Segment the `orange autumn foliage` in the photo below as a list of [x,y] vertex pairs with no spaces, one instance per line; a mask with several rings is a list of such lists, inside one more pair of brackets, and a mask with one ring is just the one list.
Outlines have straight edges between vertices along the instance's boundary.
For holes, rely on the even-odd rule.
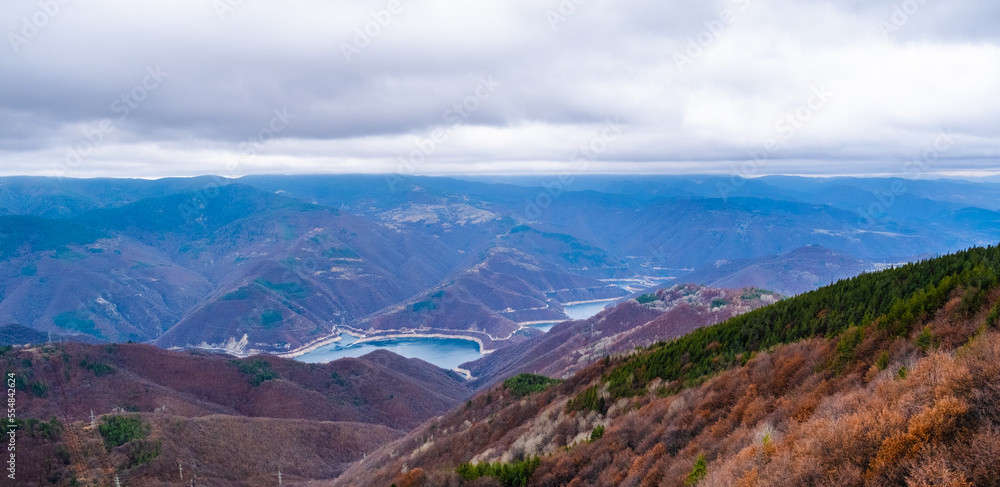
[[[468,417],[474,423],[457,436],[438,440],[425,451],[401,450],[401,458],[442,475],[474,444],[497,460],[521,438],[538,439],[541,464],[528,486],[684,486],[699,455],[707,459],[707,475],[696,483],[700,487],[821,485],[828,486],[1000,486],[1000,332],[980,329],[983,313],[966,316],[954,310],[955,297],[945,307],[913,326],[913,334],[894,337],[870,327],[863,332],[853,355],[847,361],[837,349],[838,340],[819,337],[782,345],[756,354],[743,366],[721,372],[687,389],[652,385],[646,394],[617,400],[606,412],[565,412],[565,402],[580,391],[599,383],[600,363],[544,395],[544,402],[533,401],[530,410],[514,402],[484,411],[442,419],[441,427],[457,428]],[[920,349],[914,340],[927,326],[932,336],[943,336],[942,345]],[[607,426],[600,439],[573,443],[575,438],[588,437],[595,419]],[[373,481],[359,485],[387,485]]]

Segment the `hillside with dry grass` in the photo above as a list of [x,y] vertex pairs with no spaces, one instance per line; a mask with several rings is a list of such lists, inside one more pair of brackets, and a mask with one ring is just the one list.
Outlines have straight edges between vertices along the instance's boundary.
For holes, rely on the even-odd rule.
[[1000,293],[1000,248],[972,250],[851,279],[765,307],[667,342],[602,360],[565,380],[524,395],[523,388],[500,384],[483,392],[459,408],[430,421],[352,467],[332,485],[401,486],[526,485],[530,486],[779,485],[981,486],[1000,485]]

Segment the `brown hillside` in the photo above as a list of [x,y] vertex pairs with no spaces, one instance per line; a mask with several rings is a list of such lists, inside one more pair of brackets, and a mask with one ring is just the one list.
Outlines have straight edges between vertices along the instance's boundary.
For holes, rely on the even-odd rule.
[[[242,359],[201,352],[170,352],[147,345],[129,344],[97,346],[67,343],[24,349],[4,348],[0,357],[6,373],[14,376],[19,453],[18,462],[20,485],[72,485],[73,479],[107,486],[115,472],[128,481],[125,485],[174,485],[162,482],[179,478],[178,461],[193,468],[211,486],[273,485],[269,478],[280,464],[288,479],[333,479],[350,464],[427,419],[459,404],[470,392],[453,374],[416,359],[406,359],[385,351],[326,364],[306,364],[267,355]],[[91,409],[96,413],[99,425],[116,417],[137,417],[148,427],[148,435],[113,448],[104,446],[100,435],[89,426]],[[149,463],[137,464],[143,450],[159,450]]]
[[[636,395],[616,398],[608,392],[608,376],[638,355],[599,362],[563,382],[521,400],[501,385],[482,393],[463,407],[427,423],[352,468],[330,485],[431,486],[500,485],[492,478],[466,482],[455,471],[463,462],[513,462],[539,455],[540,463],[527,486],[714,486],[763,485],[1000,486],[1000,332],[997,328],[1000,294],[986,267],[978,266],[942,279],[937,289],[951,289],[940,307],[922,311],[903,333],[892,331],[901,322],[884,315],[867,326],[851,326],[838,335],[800,340],[754,354],[744,363],[685,388],[654,379]],[[595,411],[574,401],[586,401],[589,386],[601,400]],[[934,299],[933,284],[908,302]],[[818,297],[808,296],[792,304],[806,306]],[[910,267],[911,276],[934,267]],[[869,280],[891,279],[903,273],[890,273]],[[827,309],[817,315],[821,321],[837,310]],[[979,286],[954,286],[956,282],[983,283]],[[896,305],[901,320],[912,319]]]

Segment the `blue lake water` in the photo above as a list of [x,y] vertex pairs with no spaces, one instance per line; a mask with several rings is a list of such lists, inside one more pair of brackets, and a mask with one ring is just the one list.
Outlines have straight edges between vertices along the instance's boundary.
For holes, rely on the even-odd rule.
[[359,357],[380,349],[387,350],[408,358],[418,358],[445,369],[453,369],[463,363],[481,358],[479,346],[476,342],[467,340],[446,338],[400,338],[356,344],[357,338],[344,334],[342,340],[297,357],[296,360],[309,363],[326,363],[340,358]]
[[[607,302],[588,303],[565,306],[564,308],[570,319],[577,320],[587,319],[597,314],[605,308],[612,301],[605,301]],[[555,325],[561,322],[557,321],[542,323],[531,325],[531,327],[547,332]]]
[[604,307],[614,302],[612,301],[603,301],[605,302],[588,303],[565,306],[564,308],[566,313],[571,319],[580,320],[589,318],[597,314],[604,309]]
[[531,329],[532,328],[538,329],[544,332],[548,332],[552,327],[559,323],[554,321],[554,322],[539,323],[530,325]]
[[[408,358],[418,358],[442,368],[453,369],[463,363],[479,359],[482,355],[476,342],[461,339],[416,337],[410,338],[396,338],[372,342],[356,343],[358,338],[343,334],[340,341],[322,347],[297,357],[296,360],[308,363],[325,363],[342,358],[359,357],[380,349],[387,350]],[[572,319],[586,319],[600,312],[610,302],[600,302],[566,306],[565,310]],[[558,322],[531,325],[546,332]]]

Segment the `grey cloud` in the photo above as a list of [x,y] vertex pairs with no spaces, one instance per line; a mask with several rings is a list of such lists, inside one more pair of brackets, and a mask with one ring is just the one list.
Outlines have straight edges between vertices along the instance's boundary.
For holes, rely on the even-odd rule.
[[[539,161],[557,167],[607,118],[626,120],[629,131],[600,155],[603,164],[628,170],[643,166],[724,173],[774,134],[782,117],[805,104],[811,88],[828,83],[839,94],[767,159],[775,172],[797,172],[891,171],[946,125],[964,137],[942,160],[941,168],[984,169],[1000,155],[1000,105],[990,87],[1000,80],[1000,47],[993,27],[1000,16],[996,2],[927,0],[885,39],[878,22],[891,19],[895,6],[918,0],[833,2],[802,0],[716,0],[711,2],[575,0],[460,2],[402,1],[403,10],[348,62],[342,51],[389,1],[367,1],[345,6],[310,0],[275,3],[245,3],[219,18],[209,2],[190,0],[137,3],[106,0],[86,3],[68,2],[25,46],[0,50],[0,173],[40,173],[58,163],[87,130],[104,120],[114,120],[115,129],[77,170],[80,175],[114,172],[115,166],[147,176],[195,173],[241,156],[239,147],[267,126],[276,108],[296,117],[246,170],[275,172],[352,169],[357,160],[370,160],[370,170],[393,170],[419,139],[448,124],[445,111],[471,95],[481,76],[492,76],[503,85],[463,121],[466,128],[435,150],[421,170],[459,172],[461,167],[519,168],[517,161]],[[141,84],[149,66],[159,66],[170,75],[122,119],[114,101]],[[18,2],[0,25],[0,32],[15,33],[39,10],[38,3]],[[678,68],[678,55],[691,56],[691,64]]]

